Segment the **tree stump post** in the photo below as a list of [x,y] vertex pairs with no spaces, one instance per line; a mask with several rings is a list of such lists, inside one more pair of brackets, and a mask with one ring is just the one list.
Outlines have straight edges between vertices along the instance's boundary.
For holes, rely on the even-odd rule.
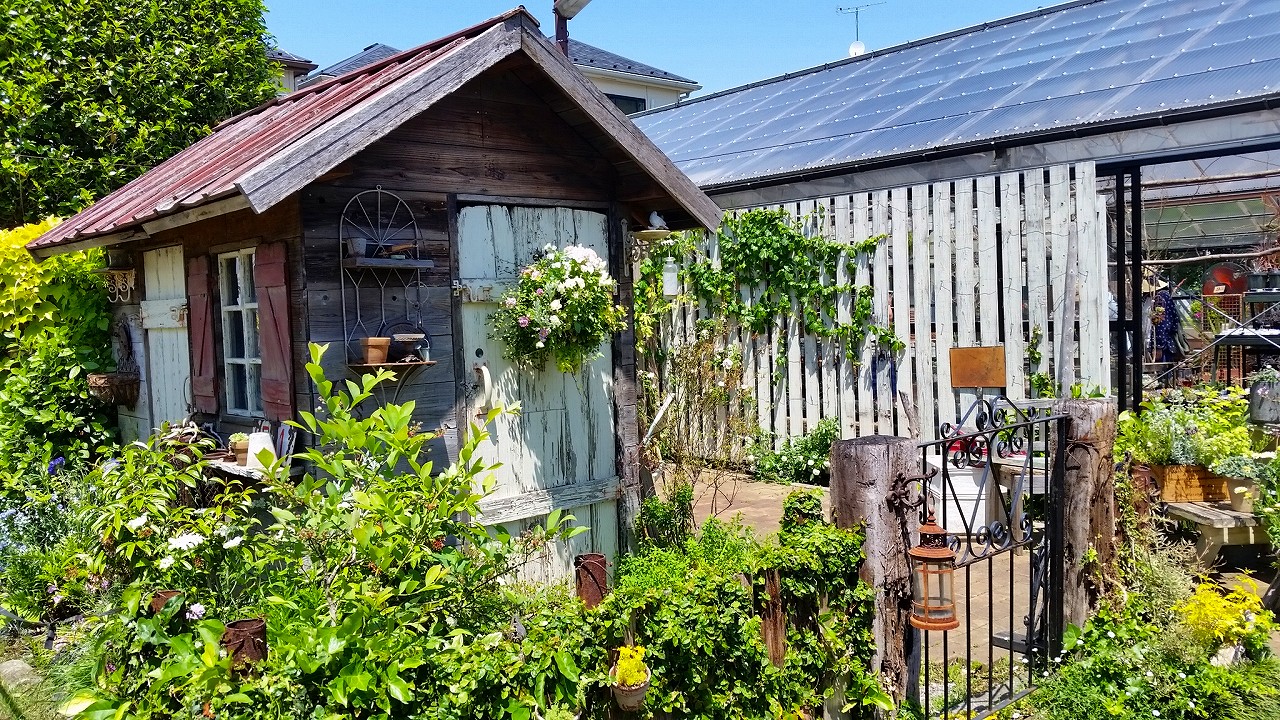
[[911,608],[911,569],[907,552],[914,543],[920,520],[916,511],[892,500],[899,487],[899,478],[911,478],[920,475],[920,460],[915,441],[908,438],[871,436],[835,442],[831,450],[831,499],[834,524],[843,529],[863,528],[866,559],[861,570],[861,578],[877,591],[872,631],[875,647],[871,670],[881,673],[890,693],[899,704],[908,693],[916,691],[919,668],[919,634],[909,623]]
[[[1095,607],[1104,582],[1113,575],[1116,556],[1116,491],[1112,453],[1116,432],[1117,410],[1114,399],[1074,399],[1058,401],[1054,407],[1054,414],[1067,416],[1062,422],[1067,423],[1063,497],[1065,524],[1063,535],[1065,569],[1063,603],[1064,622],[1083,625]],[[1053,436],[1050,457],[1055,457],[1057,438]]]

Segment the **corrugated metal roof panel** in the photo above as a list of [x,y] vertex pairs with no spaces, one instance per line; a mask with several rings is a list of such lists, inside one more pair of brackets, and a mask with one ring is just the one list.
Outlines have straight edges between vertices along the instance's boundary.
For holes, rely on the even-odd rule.
[[1157,114],[1280,96],[1280,0],[1098,0],[1073,2],[731,90],[636,116],[635,122],[703,188],[915,154],[980,141],[1026,136]]
[[385,59],[353,73],[313,85],[275,99],[219,125],[217,130],[27,245],[31,251],[134,227],[184,206],[195,206],[233,193],[242,177],[269,157],[305,137],[355,105],[381,93],[396,82],[450,54],[452,50],[482,35],[488,30],[525,11],[521,8],[447,37]]

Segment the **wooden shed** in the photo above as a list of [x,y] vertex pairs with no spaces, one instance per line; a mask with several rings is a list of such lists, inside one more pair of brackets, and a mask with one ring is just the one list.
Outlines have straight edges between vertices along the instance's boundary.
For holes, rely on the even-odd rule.
[[308,342],[331,344],[325,359],[330,377],[352,377],[373,370],[361,348],[363,337],[397,337],[384,364],[399,376],[386,390],[386,400],[413,401],[423,427],[445,430],[433,452],[442,463],[455,456],[460,432],[486,404],[522,403],[522,416],[501,420],[487,452],[505,464],[483,518],[489,523],[533,523],[559,507],[593,527],[548,562],[551,575],[576,553],[591,550],[613,554],[637,500],[634,338],[628,330],[578,375],[512,369],[486,322],[495,299],[544,244],[589,246],[609,261],[622,304],[630,308],[632,243],[628,232],[656,210],[674,227],[717,227],[721,212],[539,32],[536,20],[521,9],[263,105],[219,125],[213,133],[29,244],[36,258],[91,247],[108,247],[119,359],[137,364],[142,379],[138,402],[118,408],[125,437],[145,436],[162,423],[192,416],[226,434],[267,421],[274,427],[317,402],[305,368]]

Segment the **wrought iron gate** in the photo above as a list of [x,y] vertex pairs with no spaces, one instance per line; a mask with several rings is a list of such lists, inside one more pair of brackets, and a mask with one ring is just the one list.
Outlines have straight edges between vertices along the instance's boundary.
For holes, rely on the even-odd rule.
[[918,631],[919,679],[911,693],[926,718],[984,718],[1024,696],[1051,672],[1052,658],[1060,654],[1063,631],[1064,528],[1063,501],[1067,422],[1044,405],[1016,404],[1002,397],[978,400],[957,424],[942,424],[936,440],[920,443],[922,468],[920,521],[932,508],[956,556],[953,588],[960,627],[946,632]]

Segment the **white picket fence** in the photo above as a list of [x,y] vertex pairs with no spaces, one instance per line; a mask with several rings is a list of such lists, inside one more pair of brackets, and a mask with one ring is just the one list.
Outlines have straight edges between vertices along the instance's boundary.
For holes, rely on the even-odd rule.
[[[1092,162],[769,206],[810,222],[805,231],[821,232],[845,244],[882,234],[888,236],[871,258],[860,257],[852,282],[874,288],[874,323],[891,325],[908,347],[895,358],[868,341],[858,363],[847,360],[839,344],[804,334],[802,323],[780,318],[766,335],[732,328],[722,342],[742,350],[744,391],[754,396],[759,426],[782,438],[801,435],[823,418],[839,418],[844,437],[884,434],[933,438],[940,423],[955,422],[979,395],[977,389],[951,387],[950,348],[1004,345],[1008,396],[1015,400],[1029,397],[1028,373],[1047,372],[1060,379],[1057,348],[1063,338],[1068,236],[1074,230],[1078,239],[1075,376],[1081,385],[1110,391],[1106,200],[1099,196]],[[659,333],[667,348],[692,341],[702,312],[696,303],[684,303],[661,322]],[[1043,336],[1039,363],[1029,363],[1026,345],[1037,326]],[[848,292],[838,300],[836,322],[848,322],[852,311]],[[717,261],[716,238],[709,238],[701,252]],[[849,283],[842,259],[837,283]],[[759,296],[760,288],[743,290],[744,296]]]

